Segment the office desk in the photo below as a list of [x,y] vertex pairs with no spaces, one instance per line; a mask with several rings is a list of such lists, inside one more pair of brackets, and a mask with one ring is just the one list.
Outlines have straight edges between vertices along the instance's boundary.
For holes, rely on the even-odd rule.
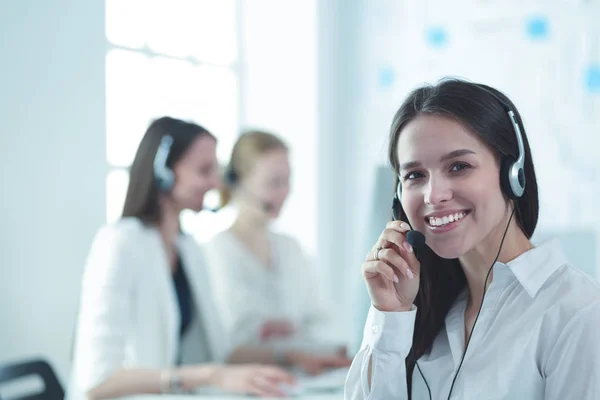
[[[343,400],[343,385],[348,372],[348,368],[339,368],[341,369],[332,370],[316,377],[298,376],[296,392],[292,391],[286,399],[301,400]],[[232,395],[221,391],[215,388],[201,388],[195,394],[177,395],[139,395],[127,397],[120,400],[220,400],[265,399],[275,399],[271,398],[239,395]]]
[[[123,398],[122,400],[241,400],[256,399],[281,400],[281,398],[271,398],[248,396],[237,396],[217,394],[198,394],[194,395],[142,395]],[[287,399],[300,400],[343,400],[343,393],[339,391],[339,393],[305,394],[304,395],[292,396],[287,397]]]

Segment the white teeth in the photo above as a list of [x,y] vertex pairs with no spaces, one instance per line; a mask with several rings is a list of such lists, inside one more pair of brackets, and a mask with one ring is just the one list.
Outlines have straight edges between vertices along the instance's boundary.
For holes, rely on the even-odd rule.
[[433,226],[440,226],[445,225],[449,223],[457,221],[461,219],[466,215],[462,212],[458,212],[460,213],[451,214],[447,216],[439,217],[429,217],[429,224]]

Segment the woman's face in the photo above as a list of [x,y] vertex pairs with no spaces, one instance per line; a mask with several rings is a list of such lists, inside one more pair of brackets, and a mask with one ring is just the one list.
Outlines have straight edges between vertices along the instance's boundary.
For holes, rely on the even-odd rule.
[[171,193],[173,200],[180,209],[190,209],[197,212],[201,211],[203,207],[204,196],[208,191],[216,188],[219,184],[218,169],[218,165],[216,153],[216,141],[211,137],[207,135],[201,135],[195,139],[179,161],[174,165],[175,183]]
[[506,217],[507,203],[501,191],[499,175],[499,165],[491,149],[473,133],[458,122],[448,117],[432,115],[425,115],[418,117],[407,124],[400,133],[398,144],[398,157],[400,168],[400,179],[402,186],[402,205],[413,228],[424,233],[428,245],[435,253],[444,258],[457,258],[475,248],[500,226]]
[[278,217],[290,190],[290,167],[287,149],[275,149],[259,156],[255,162],[252,169],[241,183],[243,190],[240,197],[246,206],[260,214],[273,219]]

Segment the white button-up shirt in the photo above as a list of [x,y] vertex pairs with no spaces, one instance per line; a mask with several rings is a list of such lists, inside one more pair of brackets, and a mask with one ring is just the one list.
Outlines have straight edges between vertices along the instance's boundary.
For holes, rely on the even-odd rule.
[[[556,239],[532,249],[507,264],[496,263],[493,268],[493,280],[489,287],[464,360],[452,392],[452,399],[571,400],[600,399],[600,286],[596,281],[569,264]],[[346,380],[345,400],[374,399],[380,400],[407,399],[405,359],[411,348],[416,311],[414,306],[409,312],[382,312],[371,307],[365,326],[363,342],[353,362]],[[418,364],[430,388],[432,400],[447,399],[453,379],[461,360],[465,345],[464,316],[468,294],[466,289],[459,296],[449,311],[444,326],[434,341],[431,350],[418,360]],[[412,375],[412,400],[429,399],[426,383],[416,367]],[[368,366],[372,357],[371,386],[368,381]]]

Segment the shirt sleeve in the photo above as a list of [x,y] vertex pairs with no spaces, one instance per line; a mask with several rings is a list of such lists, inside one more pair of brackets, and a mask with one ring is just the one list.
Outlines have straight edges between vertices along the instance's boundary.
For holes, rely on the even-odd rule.
[[84,269],[74,351],[75,384],[81,392],[86,392],[103,382],[121,367],[124,361],[126,340],[130,327],[131,294],[133,282],[133,268],[127,249],[126,233],[112,227],[105,227],[99,232],[94,240]]
[[[405,360],[411,348],[417,309],[413,304],[412,310],[405,312],[382,312],[371,306],[364,329],[363,340],[360,350],[355,357],[351,366],[346,380],[344,396],[345,400],[401,400],[408,399],[407,393]],[[369,378],[368,373],[370,360],[372,360],[371,384],[369,386]]]
[[600,342],[597,337],[600,330],[600,300],[595,302],[578,311],[565,327],[553,348],[544,368],[546,379],[545,400],[571,399],[590,400],[600,398]]

